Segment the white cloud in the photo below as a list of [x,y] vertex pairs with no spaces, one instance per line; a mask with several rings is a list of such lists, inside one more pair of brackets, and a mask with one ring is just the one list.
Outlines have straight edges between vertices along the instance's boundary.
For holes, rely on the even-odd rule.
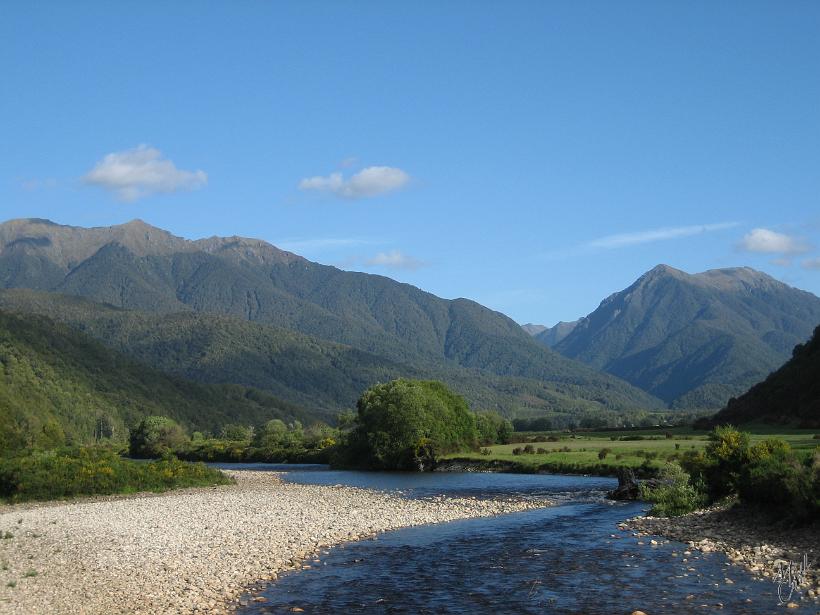
[[146,145],[140,145],[133,149],[108,154],[82,179],[85,183],[98,186],[115,193],[120,200],[129,202],[157,193],[171,193],[176,191],[197,189],[207,184],[207,175],[203,170],[191,171],[177,169],[173,162],[167,159],[163,159],[160,151]]
[[751,252],[764,253],[794,254],[804,252],[808,250],[808,248],[803,241],[795,237],[763,228],[755,228],[744,236],[740,244],[741,249]]
[[771,263],[778,266],[785,267],[791,267],[792,263],[792,259],[787,257],[780,257],[772,260]]
[[820,257],[816,257],[818,258],[814,258],[803,260],[801,264],[804,269],[813,270],[820,270]]
[[600,249],[614,249],[633,245],[667,240],[727,229],[738,226],[737,222],[727,222],[723,223],[675,227],[666,227],[635,232],[610,235],[587,242],[586,247]]
[[330,193],[343,198],[354,199],[377,196],[398,190],[405,186],[410,181],[410,176],[404,171],[398,168],[383,166],[370,166],[353,175],[349,179],[345,179],[339,171],[326,176],[318,176],[302,179],[299,183],[300,190],[309,190]]
[[393,250],[386,252],[380,252],[373,257],[365,261],[365,265],[383,267],[395,269],[403,269],[412,270],[417,269],[425,264],[423,262],[406,255],[398,250]]

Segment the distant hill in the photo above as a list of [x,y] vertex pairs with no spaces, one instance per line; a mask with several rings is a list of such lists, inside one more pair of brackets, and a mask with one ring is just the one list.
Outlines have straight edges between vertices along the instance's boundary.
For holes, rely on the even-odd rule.
[[82,443],[94,441],[99,421],[104,421],[116,441],[125,441],[128,429],[146,415],[157,414],[172,417],[191,430],[217,430],[227,423],[259,424],[272,418],[310,422],[318,417],[293,404],[282,402],[269,394],[237,385],[203,385],[172,377],[142,365],[65,326],[39,316],[22,316],[0,310],[0,450],[7,451],[22,447],[59,445],[65,442]]
[[573,331],[579,322],[578,320],[569,322],[560,321],[554,327],[547,327],[542,331],[534,335],[535,339],[549,348],[553,348]]
[[820,299],[810,293],[793,288],[751,268],[717,269],[693,275],[661,264],[644,275],[628,288],[605,299],[598,308],[580,322],[555,348],[560,353],[622,378],[678,408],[719,408],[731,397],[741,394],[787,360],[793,347],[807,339],[820,321]]
[[188,241],[139,221],[117,226],[87,229],[60,225],[41,220],[14,220],[0,225],[0,287],[36,289],[83,297],[99,303],[156,314],[190,312],[226,316],[303,334],[311,338],[343,345],[396,364],[444,370],[455,368],[480,371],[483,378],[514,378],[527,393],[513,393],[529,407],[560,404],[566,409],[579,406],[615,411],[662,407],[662,402],[623,381],[566,358],[534,341],[513,320],[466,299],[446,300],[385,277],[344,271],[312,262],[258,240],[233,237]]
[[808,342],[795,347],[792,358],[784,365],[750,390],[736,399],[730,400],[727,406],[706,422],[708,426],[726,424],[741,425],[749,423],[764,423],[787,424],[808,428],[820,428],[820,326]]

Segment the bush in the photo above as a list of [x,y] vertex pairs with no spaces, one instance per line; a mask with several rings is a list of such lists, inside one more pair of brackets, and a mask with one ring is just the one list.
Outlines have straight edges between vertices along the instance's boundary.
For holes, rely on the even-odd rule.
[[526,454],[533,454],[535,453],[535,449],[531,444],[527,444],[523,449],[523,453]]
[[101,447],[84,447],[75,449],[63,449],[29,454],[0,460],[0,497],[13,501],[43,500],[99,494],[129,493],[143,491],[161,491],[177,487],[199,486],[230,483],[230,479],[217,470],[201,464],[189,464],[171,456],[155,462],[139,463],[121,457],[110,449]]
[[547,454],[548,453],[547,449],[543,448],[544,447],[540,447],[538,448],[537,449],[537,453],[541,455]]
[[661,469],[659,474],[660,484],[653,487],[645,483],[641,484],[641,497],[654,504],[649,514],[655,516],[669,517],[683,515],[703,506],[706,502],[706,498],[690,481],[690,477],[678,464],[668,464]]
[[139,458],[156,458],[168,453],[185,448],[189,441],[182,427],[170,418],[159,416],[150,416],[141,420],[135,429],[131,431],[129,438],[129,452],[131,456]]
[[513,447],[512,454],[515,455],[520,455],[523,453],[523,449],[520,447],[515,447],[514,449]]
[[609,453],[613,452],[610,448],[602,448],[598,453],[598,459],[601,460],[605,460]]

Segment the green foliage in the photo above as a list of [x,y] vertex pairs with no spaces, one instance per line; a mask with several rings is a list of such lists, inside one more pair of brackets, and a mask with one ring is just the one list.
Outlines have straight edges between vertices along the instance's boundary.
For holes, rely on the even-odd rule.
[[67,444],[88,444],[98,442],[125,443],[130,428],[146,416],[161,415],[170,417],[189,428],[213,431],[232,421],[253,424],[275,417],[291,420],[311,415],[304,411],[262,392],[236,385],[202,385],[177,379],[143,366],[112,351],[82,334],[38,316],[23,317],[0,311],[0,452],[30,448],[48,449]]
[[232,436],[228,438],[200,438],[174,451],[180,457],[187,460],[233,462],[264,462],[279,463],[290,462],[313,463],[329,463],[330,453],[339,441],[339,430],[322,423],[315,423],[305,429],[297,420],[287,424],[276,418],[256,427],[236,425],[222,435]]
[[514,430],[511,422],[495,412],[480,412],[476,414],[476,426],[478,431],[480,444],[484,445],[493,444],[504,444],[508,442],[510,437]]
[[437,456],[461,450],[475,450],[478,444],[478,435],[475,416],[469,411],[466,401],[439,382],[398,379],[389,383],[373,386],[364,393],[358,403],[357,427],[350,435],[346,448],[347,462],[375,469],[404,470],[425,468],[433,464]]
[[162,416],[150,416],[141,420],[137,426],[131,431],[129,439],[129,452],[131,456],[139,458],[153,458],[160,457],[170,452],[177,451],[185,448],[189,441],[182,427],[170,418]]
[[222,439],[240,442],[245,442],[249,443],[253,437],[254,431],[252,427],[240,425],[235,423],[231,423],[223,426],[221,433]]
[[660,470],[658,479],[661,483],[656,486],[649,486],[645,483],[641,483],[641,497],[654,505],[649,514],[655,516],[670,517],[686,514],[703,506],[707,502],[706,497],[701,491],[691,484],[689,475],[677,464],[667,464]]
[[729,400],[727,406],[712,418],[703,421],[704,426],[731,422],[737,424],[747,424],[753,422],[762,422],[774,424],[795,424],[805,428],[813,428],[820,427],[820,327],[817,326],[811,339],[805,344],[801,344],[795,347],[790,360],[764,380],[736,399]]
[[788,443],[778,438],[768,438],[750,446],[750,435],[727,426],[716,428],[710,435],[710,443],[703,452],[688,451],[681,457],[681,463],[692,475],[696,483],[701,482],[711,502],[729,495],[738,495],[741,502],[761,508],[793,522],[808,521],[820,515],[820,476],[818,454],[802,459],[791,448]]
[[142,463],[124,459],[109,448],[101,447],[81,447],[43,452],[33,452],[27,455],[0,459],[0,498],[14,502],[32,500],[47,500],[99,494],[130,493],[144,491],[162,491],[174,488],[223,484],[231,482],[223,473],[201,464],[189,464],[170,456],[154,462]]

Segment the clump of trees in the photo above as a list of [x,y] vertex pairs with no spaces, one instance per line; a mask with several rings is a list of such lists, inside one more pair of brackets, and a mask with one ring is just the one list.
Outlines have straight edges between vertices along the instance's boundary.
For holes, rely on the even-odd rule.
[[145,458],[158,458],[170,453],[187,460],[200,461],[226,461],[231,462],[254,461],[271,462],[306,461],[327,462],[327,452],[338,442],[338,430],[320,422],[306,428],[298,421],[287,423],[279,419],[273,419],[257,426],[225,424],[217,436],[196,431],[189,437],[181,426],[171,419],[159,415],[143,418],[130,433],[129,444],[129,453],[132,457]]
[[372,386],[358,400],[356,417],[342,417],[340,424],[345,431],[345,440],[335,459],[337,465],[387,470],[423,470],[431,468],[438,456],[453,452],[478,449],[480,445],[506,441],[512,431],[512,424],[496,414],[484,412],[477,415],[471,412],[464,398],[451,391],[441,382],[404,379],[398,379],[391,382]]
[[318,422],[305,428],[298,420],[288,423],[275,418],[259,425],[225,424],[217,436],[196,431],[189,438],[181,426],[168,417],[152,416],[142,419],[130,433],[129,452],[132,457],[155,458],[171,453],[182,459],[199,461],[332,462],[338,466],[391,470],[409,470],[430,469],[438,456],[453,452],[475,450],[482,446],[508,442],[513,432],[512,422],[494,412],[471,412],[464,398],[451,391],[442,382],[400,379],[372,386],[359,399],[356,411],[339,414],[337,428]]
[[680,463],[659,487],[644,489],[644,497],[655,504],[652,513],[662,515],[684,514],[706,503],[712,503],[727,497],[737,497],[741,503],[761,510],[781,519],[798,524],[820,517],[820,451],[802,458],[793,452],[787,442],[778,438],[770,438],[752,445],[749,434],[728,426],[716,428],[710,435],[710,443],[701,451],[688,450],[680,457]]

